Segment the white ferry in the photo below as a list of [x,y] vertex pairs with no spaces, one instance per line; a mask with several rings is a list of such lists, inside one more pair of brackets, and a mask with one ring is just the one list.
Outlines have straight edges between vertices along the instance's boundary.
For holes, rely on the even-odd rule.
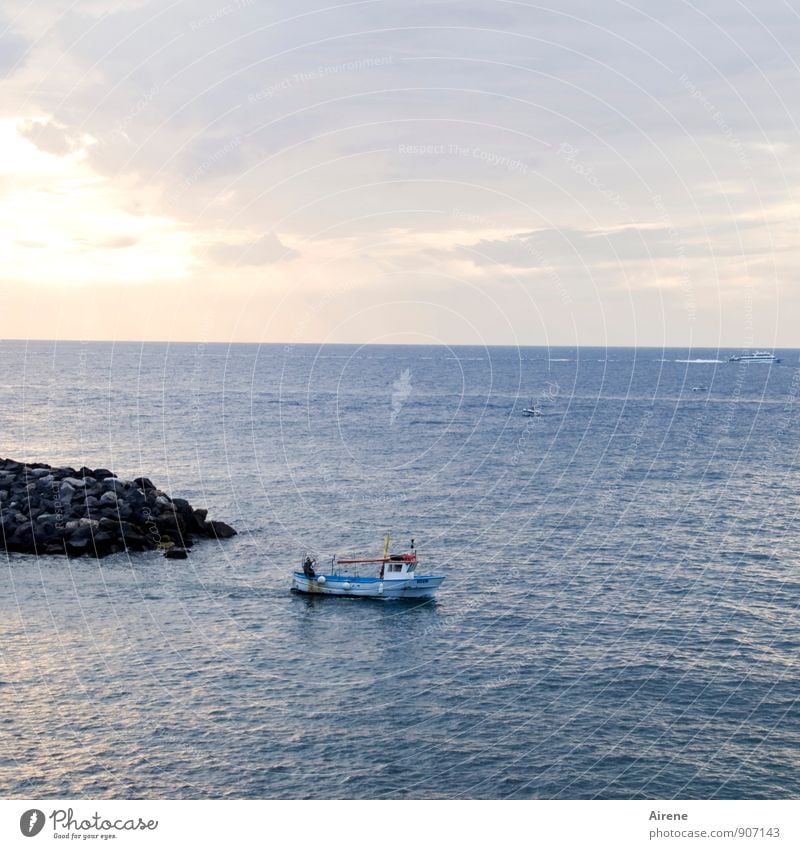
[[765,351],[757,351],[753,353],[744,353],[740,355],[733,355],[729,357],[729,362],[762,363],[779,363],[782,361],[771,352]]

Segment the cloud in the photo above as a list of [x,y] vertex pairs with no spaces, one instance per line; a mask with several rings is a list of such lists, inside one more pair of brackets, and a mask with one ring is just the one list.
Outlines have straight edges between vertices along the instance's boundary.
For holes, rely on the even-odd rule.
[[140,240],[140,236],[127,235],[121,234],[106,237],[98,241],[94,241],[84,240],[84,244],[86,244],[96,248],[113,250],[129,248],[139,244]]
[[74,149],[76,142],[68,133],[65,128],[49,121],[27,121],[22,123],[18,130],[19,135],[28,140],[41,150],[59,156],[63,156],[69,153]]
[[219,242],[208,247],[205,252],[207,256],[220,265],[243,266],[256,266],[269,265],[290,260],[299,255],[296,251],[284,245],[274,233],[268,233],[254,241],[234,242]]

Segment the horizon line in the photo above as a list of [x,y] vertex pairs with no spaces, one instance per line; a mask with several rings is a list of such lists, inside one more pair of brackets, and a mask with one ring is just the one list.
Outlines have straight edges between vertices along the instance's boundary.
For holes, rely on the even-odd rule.
[[[171,345],[213,345],[236,346],[253,345],[290,348],[297,347],[341,346],[354,347],[433,347],[456,348],[560,348],[579,349],[583,348],[610,349],[692,350],[696,349],[711,350],[731,349],[739,351],[744,350],[765,349],[771,346],[752,344],[747,346],[717,343],[713,345],[702,345],[696,344],[684,345],[666,344],[662,345],[644,344],[603,344],[525,343],[430,343],[408,342],[385,343],[365,342],[293,341],[268,341],[246,340],[231,341],[217,340],[172,340],[110,339],[38,338],[0,337],[0,342],[33,342],[83,344],[97,343],[102,344]],[[777,347],[773,345],[771,350],[800,350],[800,347]]]

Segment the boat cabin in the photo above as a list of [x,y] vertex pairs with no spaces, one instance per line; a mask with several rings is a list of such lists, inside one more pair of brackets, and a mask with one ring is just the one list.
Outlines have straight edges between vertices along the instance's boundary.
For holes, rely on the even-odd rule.
[[417,564],[416,553],[408,553],[410,554],[394,555],[390,556],[384,563],[382,567],[383,577],[384,580],[398,579],[404,579],[413,576]]

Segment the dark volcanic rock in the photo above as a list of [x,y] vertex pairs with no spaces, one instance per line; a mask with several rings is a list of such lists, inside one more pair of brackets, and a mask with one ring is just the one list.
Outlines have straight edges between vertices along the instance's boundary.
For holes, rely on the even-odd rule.
[[71,556],[78,556],[90,553],[90,549],[92,545],[91,533],[87,530],[80,530],[72,533],[65,541],[66,553]]
[[171,498],[155,486],[149,478],[139,477],[132,481],[120,480],[111,470],[67,467],[55,468],[43,463],[27,464],[0,458],[0,546],[9,551],[38,554],[85,555],[100,557],[123,550],[136,551],[165,548],[170,558],[185,558],[194,536],[225,539],[235,535],[236,531],[224,522],[208,521],[206,509],[196,509],[183,498]]
[[8,546],[10,550],[22,551],[27,547],[33,545],[34,535],[31,527],[28,522],[22,522],[13,529],[10,535]]
[[180,498],[176,498],[171,501],[177,512],[183,515],[192,515],[193,510],[189,502],[184,499]]
[[221,521],[208,521],[203,524],[207,531],[209,536],[213,536],[219,539],[226,539],[234,536],[238,533],[232,527]]

